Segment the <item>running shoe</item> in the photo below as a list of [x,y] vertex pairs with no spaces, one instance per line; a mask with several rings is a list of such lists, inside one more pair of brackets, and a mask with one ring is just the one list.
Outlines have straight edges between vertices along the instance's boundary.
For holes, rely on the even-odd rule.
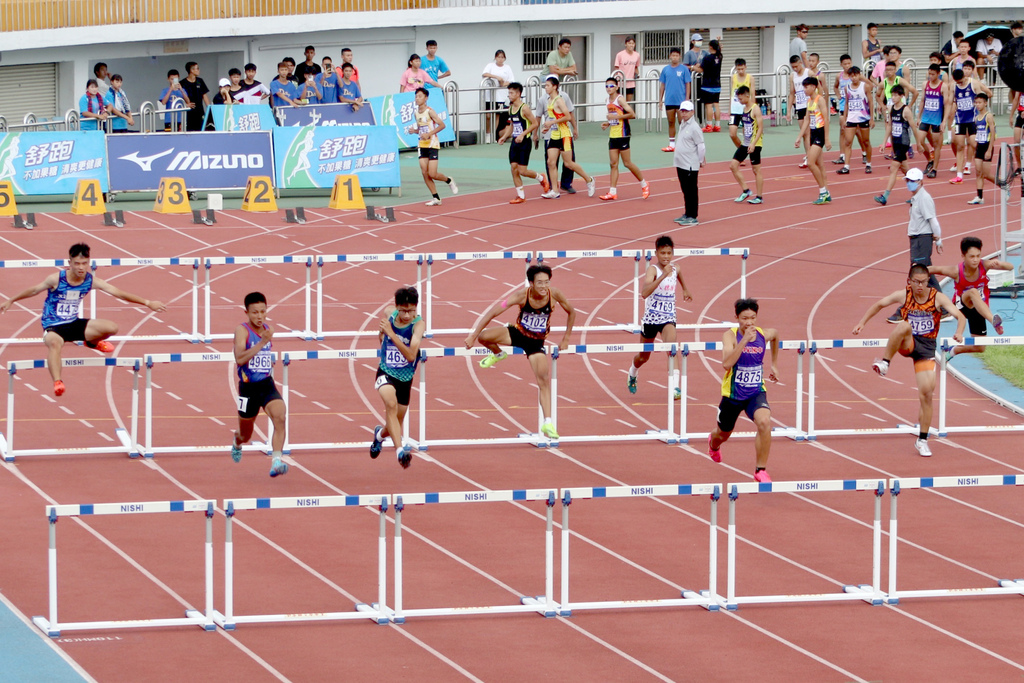
[[115,349],[114,344],[106,340],[102,340],[89,346],[103,353],[112,353]]
[[803,169],[809,168],[808,167],[807,161],[806,156],[798,166],[798,168]]
[[885,160],[893,160],[894,158],[895,157],[891,154],[887,154],[889,153],[883,155]]
[[875,372],[880,376],[884,377],[887,373],[889,366],[889,361],[884,359],[878,359],[873,363],[872,367]]
[[516,197],[509,201],[509,204],[518,204],[525,203],[526,199],[523,197],[516,196]]
[[568,194],[575,194],[577,191],[570,185],[566,187],[561,188],[563,192],[567,193]]
[[542,198],[549,199],[556,199],[560,197],[559,192],[553,190],[549,190],[541,195]]
[[617,199],[617,195],[609,193],[599,197],[600,200],[605,201],[610,201],[615,200]]
[[641,187],[642,198],[645,199],[649,198],[650,194],[650,186],[649,184]]
[[930,172],[934,170],[934,160],[931,160],[927,162],[926,167],[924,172],[926,175]]
[[932,453],[929,447],[927,440],[922,439],[918,438],[915,443],[915,447],[920,455],[923,457],[930,457]]
[[925,176],[930,179],[933,179],[937,177],[937,172],[933,167],[933,169],[925,173]]
[[550,439],[556,440],[560,438],[555,428],[554,424],[549,422],[544,422],[541,427],[541,433]]
[[680,225],[685,226],[696,225],[700,222],[695,218],[690,217],[686,216],[682,216],[678,218],[673,221]]
[[426,202],[425,203],[426,206],[439,206],[443,203],[442,202],[439,198],[432,198],[432,199]]
[[944,355],[945,363],[949,364],[955,356],[954,350],[955,349],[951,348],[946,351]]
[[276,456],[272,461],[272,465],[269,474],[271,478],[286,474],[288,472],[289,466]]
[[1002,335],[1004,332],[1003,321],[1000,315],[996,314],[993,318],[993,324],[994,328],[998,335]]
[[842,175],[846,175],[850,173],[851,172],[849,167],[848,166],[844,166],[844,167],[838,170],[837,169],[837,174]]
[[62,396],[65,392],[66,388],[62,380],[56,380],[54,383],[54,392],[57,397]]
[[887,318],[887,322],[891,324],[899,324],[903,319],[901,309],[897,309],[896,312]]
[[498,354],[491,353],[479,362],[480,367],[485,369],[489,368],[508,357],[506,352],[503,351]]
[[832,164],[839,165],[846,165],[845,156],[841,154],[836,160],[833,160]]
[[677,401],[681,400],[682,394],[681,395],[681,390],[679,387],[675,387],[673,391],[673,397],[675,401]]
[[862,163],[867,163],[867,157],[866,152],[863,152],[862,150]]
[[913,147],[910,147],[908,150],[907,155],[908,153],[908,158],[910,159],[914,158],[915,153]]
[[884,206],[887,204],[887,200],[885,196],[883,195],[879,195],[874,197],[874,200],[881,205]]
[[761,470],[754,473],[754,478],[756,482],[763,483],[773,483],[767,471],[765,470]]
[[952,172],[956,172],[957,170],[957,165],[955,164],[949,169],[951,173]]
[[703,133],[708,133],[712,132],[713,128],[712,128],[711,124],[706,124],[702,130]]
[[829,193],[819,194],[818,198],[811,204],[817,205],[821,205],[831,203],[831,197]]
[[708,441],[708,453],[713,462],[720,463],[722,458],[720,448],[717,449],[712,447],[712,439],[709,434]]
[[714,125],[712,128],[712,132],[716,132],[716,133],[721,131],[721,129],[720,125]]
[[966,164],[963,171],[964,175],[971,175],[971,168],[970,164]]
[[885,144],[885,148],[891,148],[892,146],[892,142],[891,140],[887,140]]
[[543,193],[549,192],[551,188],[546,176],[543,174],[538,174],[537,180],[540,184]]
[[456,183],[453,178],[449,178],[450,182],[448,184],[453,195],[457,195],[459,191]]
[[970,205],[980,205],[984,204],[984,199],[979,197],[976,197],[966,203]]
[[759,196],[757,196],[748,200],[747,203],[756,205],[764,203],[763,202],[763,198]]
[[872,167],[870,163],[866,163],[865,169],[865,173],[867,174],[871,174],[872,172]]
[[240,444],[233,440],[231,447],[231,456],[232,460],[236,463],[240,462],[242,458],[242,448]]
[[403,469],[407,469],[410,465],[413,457],[411,446],[405,445],[399,451],[397,455],[399,464],[401,465]]
[[962,184],[963,182],[963,178],[959,176],[957,176],[949,180],[950,185],[951,184]]
[[596,180],[592,178],[590,182],[586,183],[587,190],[588,194],[588,197],[593,197],[596,192]]
[[631,394],[636,394],[637,390],[637,378],[628,376],[627,379],[627,388]]
[[674,152],[675,150],[674,146],[670,145],[669,146],[663,147],[661,151],[666,152]]
[[370,457],[373,459],[377,458],[381,452],[383,444],[380,435],[383,429],[382,426],[378,425],[374,429],[372,440],[369,450]]
[[751,192],[749,189],[745,189],[734,201],[736,203],[742,203],[751,196]]

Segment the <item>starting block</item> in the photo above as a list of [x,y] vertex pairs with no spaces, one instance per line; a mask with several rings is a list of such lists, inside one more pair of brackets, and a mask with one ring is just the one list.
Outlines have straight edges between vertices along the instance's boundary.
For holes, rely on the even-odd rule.
[[304,211],[304,207],[296,207],[294,210],[290,209],[285,209],[285,222],[290,223],[305,224],[307,220]]
[[367,220],[374,220],[386,223],[392,223],[396,221],[393,207],[385,207],[384,211],[385,211],[384,215],[377,214],[375,207],[371,205],[366,205],[366,216]]
[[33,213],[27,213],[23,216],[20,214],[14,214],[14,228],[22,228],[30,230],[37,226],[35,214]]
[[117,210],[113,212],[105,212],[103,215],[103,226],[119,227],[123,227],[125,223],[124,218],[123,210]]
[[197,224],[212,225],[216,223],[216,219],[215,210],[209,208],[205,210],[205,216],[203,215],[203,211],[199,209],[192,209],[192,223]]

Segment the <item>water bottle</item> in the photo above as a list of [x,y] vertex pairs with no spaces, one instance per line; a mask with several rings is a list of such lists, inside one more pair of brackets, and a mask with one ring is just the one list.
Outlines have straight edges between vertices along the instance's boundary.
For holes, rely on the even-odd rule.
[[781,106],[782,107],[781,112],[784,118],[787,114],[787,100],[783,98]]

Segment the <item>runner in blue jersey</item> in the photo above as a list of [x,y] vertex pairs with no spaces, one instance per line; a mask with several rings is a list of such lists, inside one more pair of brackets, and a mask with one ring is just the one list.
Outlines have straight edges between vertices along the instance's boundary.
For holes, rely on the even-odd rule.
[[0,304],[0,313],[4,313],[15,302],[47,291],[41,319],[44,332],[43,340],[48,349],[47,366],[54,382],[54,394],[61,397],[66,389],[61,377],[62,361],[61,356],[64,343],[80,341],[86,346],[104,353],[114,352],[114,345],[106,340],[118,332],[118,325],[111,320],[79,318],[80,306],[93,288],[103,291],[124,301],[145,306],[154,312],[165,311],[165,305],[159,301],[145,299],[123,291],[89,273],[90,259],[90,249],[87,244],[79,243],[71,246],[66,268],[49,276],[41,283],[22,292]]
[[768,381],[778,382],[777,360],[779,349],[779,338],[776,329],[758,327],[756,323],[759,306],[755,299],[738,299],[734,307],[738,325],[725,332],[723,339],[723,367],[726,371],[721,386],[722,397],[719,406],[717,423],[708,438],[709,454],[714,462],[721,462],[720,446],[730,437],[740,412],[744,412],[756,425],[755,449],[756,457],[755,480],[763,483],[772,482],[766,469],[771,443],[771,411],[766,394],[763,375],[763,367],[767,345],[771,342],[771,363]]
[[928,78],[923,87],[923,95],[917,137],[919,143],[925,151],[928,161],[924,172],[926,177],[935,179],[940,161],[945,120],[952,101],[948,83],[943,81],[941,69],[938,64],[931,64],[928,69]]
[[379,326],[380,360],[376,374],[375,387],[384,403],[386,424],[375,426],[370,451],[371,458],[376,458],[380,454],[384,439],[390,437],[395,447],[398,461],[403,468],[408,468],[412,459],[412,447],[403,444],[402,424],[409,407],[412,383],[419,359],[419,349],[425,330],[425,322],[417,313],[419,297],[417,290],[413,287],[397,289],[394,298],[394,305],[388,305]]
[[952,72],[953,86],[953,105],[951,111],[954,125],[953,132],[953,148],[956,155],[956,164],[953,169],[957,175],[950,180],[950,184],[961,184],[965,173],[970,174],[971,162],[974,158],[976,150],[972,140],[976,134],[975,115],[975,95],[980,91],[991,97],[991,89],[973,76],[973,61],[967,60],[963,66],[970,68],[957,69]]
[[241,447],[251,439],[256,419],[262,407],[273,424],[271,477],[286,474],[289,466],[282,461],[286,423],[286,406],[273,378],[274,353],[272,349],[273,330],[267,323],[267,299],[261,292],[251,292],[243,300],[248,321],[238,326],[234,334],[234,354],[239,382],[237,402],[239,427],[235,435],[231,450],[232,460],[239,462],[242,456]]
[[[477,341],[492,352],[479,363],[482,368],[489,368],[507,357],[507,353],[501,350],[499,344],[521,348],[525,353],[537,380],[540,404],[543,415],[542,434],[556,441],[559,437],[551,416],[550,366],[544,350],[544,343],[550,329],[550,319],[553,309],[553,303],[557,303],[567,314],[566,330],[558,347],[562,351],[568,347],[575,318],[575,310],[563,293],[550,285],[552,270],[548,265],[530,265],[527,271],[528,287],[519,290],[496,305],[482,317],[465,341],[466,348],[472,348]],[[497,316],[512,307],[519,307],[519,314],[515,323],[483,330]]]

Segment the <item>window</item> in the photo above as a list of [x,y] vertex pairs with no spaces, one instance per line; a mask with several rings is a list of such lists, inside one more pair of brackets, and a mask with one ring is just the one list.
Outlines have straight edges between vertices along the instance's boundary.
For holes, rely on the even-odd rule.
[[548,54],[556,48],[559,35],[540,35],[538,36],[524,36],[523,41],[523,66],[524,70],[540,69],[544,67]]
[[686,52],[686,48],[684,44],[684,30],[670,30],[666,31],[648,31],[643,34],[643,64],[669,63],[670,50],[674,47]]

